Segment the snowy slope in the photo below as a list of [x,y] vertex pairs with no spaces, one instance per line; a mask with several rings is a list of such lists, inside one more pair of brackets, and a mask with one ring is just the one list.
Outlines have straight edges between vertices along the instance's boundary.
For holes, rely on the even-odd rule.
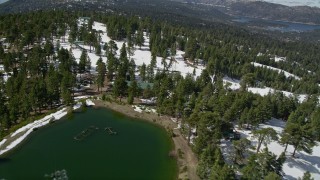
[[[196,76],[200,76],[202,70],[206,67],[202,66],[197,66],[191,67],[193,66],[189,65],[184,61],[183,56],[184,52],[178,50],[175,56],[174,57],[175,60],[169,70],[174,71],[180,71],[181,75],[185,76],[189,73],[192,74],[195,68],[196,74]],[[147,65],[150,64],[151,58],[151,53],[149,47],[149,37],[144,34],[144,37],[145,41],[142,47],[134,47],[134,54],[129,58],[134,60],[137,66],[141,66],[143,63]],[[103,32],[101,34],[101,45],[108,43],[111,39],[107,34],[107,28],[105,24],[97,22],[94,22],[92,29]],[[99,56],[94,53],[94,51],[91,52],[93,53],[88,53],[89,56],[91,61],[93,72],[95,69],[96,63],[99,58]],[[72,50],[73,54],[77,61],[78,62],[80,58],[82,50],[76,48]],[[118,48],[116,57],[117,56],[118,58],[120,54],[120,50],[122,46],[125,41],[118,41],[114,40]],[[162,60],[162,57],[158,57],[156,58],[157,62],[156,64],[158,69],[163,69],[163,65],[161,64]],[[89,50],[89,46],[81,45],[82,48]],[[166,59],[167,64],[171,63],[170,62],[170,57]],[[70,44],[66,43],[66,47],[69,49],[71,47]],[[102,57],[104,62],[106,63],[107,59],[106,57]],[[102,54],[106,53],[102,49]]]
[[[283,171],[285,174],[283,178],[287,180],[294,180],[299,178],[303,176],[304,172],[309,171],[314,179],[316,180],[320,179],[320,145],[318,141],[317,144],[313,149],[313,154],[308,154],[304,152],[296,152],[295,159],[291,156],[294,150],[293,146],[289,145],[287,149],[286,156],[287,159],[283,165]],[[272,127],[279,135],[283,130],[286,123],[281,120],[272,118],[271,120],[263,124],[259,124],[259,128],[265,128]],[[230,155],[232,152],[232,142],[223,139],[221,142],[221,148],[223,155],[225,158],[227,163],[232,164],[232,161]],[[240,133],[242,138],[246,138],[251,141],[251,145],[256,148],[257,146],[257,139],[252,138],[252,131],[243,129],[239,129],[236,125],[236,131]],[[276,141],[271,141],[268,145],[268,150],[278,156],[284,151],[285,147],[281,145]],[[262,145],[261,150],[266,146]],[[255,149],[250,151],[255,153]]]
[[275,56],[274,58],[275,62],[286,61],[286,57]]
[[[250,87],[249,86],[248,91],[254,93],[254,94],[258,94],[262,96],[265,96],[269,94],[270,93],[272,94],[277,92],[281,92],[287,97],[295,97],[295,95],[300,103],[301,103],[307,99],[308,95],[304,94],[296,94],[286,91],[282,91],[267,87],[261,88],[254,87]],[[240,80],[230,78],[230,77],[225,76],[223,79],[223,81],[224,85],[225,85],[229,84],[229,88],[232,90],[236,90],[240,89]]]
[[226,86],[228,84],[230,89],[235,90],[241,89],[240,88],[240,80],[234,79],[227,76],[226,75],[223,79],[224,86]]
[[[270,69],[278,72],[279,73],[283,72],[284,74],[287,78],[292,77],[296,79],[296,80],[300,80],[301,78],[295,75],[281,69],[276,68],[269,66],[254,62],[251,62],[251,64],[252,64],[256,67],[260,67]],[[279,58],[274,58],[278,61],[281,59]]]
[[299,102],[301,103],[305,100],[306,100],[308,96],[305,94],[294,94],[290,92],[286,91],[282,91],[276,90],[272,88],[267,87],[263,88],[256,88],[250,87],[249,86],[248,91],[251,92],[255,94],[260,94],[261,96],[265,96],[269,94],[270,93],[281,92],[287,97],[292,97],[296,96],[297,97]]
[[[302,177],[304,172],[309,171],[315,179],[320,179],[320,146],[318,141],[317,145],[313,149],[313,154],[308,154],[304,152],[297,152],[296,155],[297,158],[290,157],[294,149],[293,146],[289,145],[287,151],[286,155],[287,159],[283,166],[283,170],[285,174],[284,179],[288,179],[291,180],[299,178],[297,177]],[[274,118],[264,124],[260,124],[258,128],[266,128],[270,127],[274,129],[278,134],[282,132],[285,126],[285,122],[281,120]],[[278,156],[284,151],[285,147],[281,145],[275,141],[273,141],[267,145],[269,150],[270,151]],[[245,137],[249,139],[256,148],[257,140],[252,137],[251,131],[240,129],[236,130],[241,133],[241,137]]]

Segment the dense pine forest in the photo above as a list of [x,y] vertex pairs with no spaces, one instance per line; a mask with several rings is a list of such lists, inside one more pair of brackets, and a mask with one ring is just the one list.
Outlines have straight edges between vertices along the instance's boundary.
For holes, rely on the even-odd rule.
[[[285,152],[279,157],[261,146],[269,141],[277,139],[281,144],[294,146],[293,157],[297,151],[312,152],[312,148],[320,138],[320,110],[319,106],[320,80],[320,45],[306,42],[288,42],[274,39],[231,26],[219,24],[209,24],[205,26],[193,26],[177,22],[167,22],[145,17],[105,14],[55,11],[45,12],[40,11],[23,14],[0,15],[0,64],[2,68],[0,72],[0,138],[4,137],[22,124],[29,122],[42,114],[61,106],[69,106],[74,104],[77,90],[89,83],[97,88],[98,94],[105,99],[109,96],[116,100],[126,99],[126,103],[132,104],[138,98],[155,98],[157,112],[162,115],[168,115],[179,119],[182,123],[181,131],[185,134],[199,160],[197,172],[201,179],[279,179],[283,176],[282,165],[286,159]],[[249,140],[245,138],[232,140],[232,152],[227,162],[220,149],[221,139],[228,138],[235,125],[244,128],[253,130],[253,134],[258,140],[258,147],[253,151]],[[134,48],[141,49],[146,40],[148,36],[151,54],[150,63],[137,66],[131,58]],[[183,51],[184,61],[190,66],[195,68],[194,73],[183,75],[178,71],[169,70],[174,64],[177,51]],[[273,118],[281,119],[287,122],[281,135],[271,128],[257,129],[258,125]],[[75,47],[80,41],[91,50],[83,49],[79,61],[74,57],[72,48],[66,49],[60,46],[65,42],[69,42]],[[112,39],[107,43],[101,43],[101,33],[91,27],[95,21],[106,24],[108,36]],[[277,90],[263,95],[251,92],[249,88],[264,88],[267,87]],[[93,73],[88,53],[92,52],[100,57]],[[226,78],[239,81],[240,88],[232,88],[230,83],[224,82]],[[79,18],[88,17],[87,23],[79,24]],[[149,84],[147,88],[138,87],[139,81]],[[196,69],[200,66],[204,67],[200,75],[196,76]],[[118,47],[115,41],[124,41],[123,45]],[[161,67],[156,66],[160,56],[161,60]],[[282,92],[290,92],[295,95],[287,96]],[[303,100],[298,99],[301,94],[307,97]],[[265,66],[255,66],[256,62]],[[306,171],[305,178],[310,175]]]

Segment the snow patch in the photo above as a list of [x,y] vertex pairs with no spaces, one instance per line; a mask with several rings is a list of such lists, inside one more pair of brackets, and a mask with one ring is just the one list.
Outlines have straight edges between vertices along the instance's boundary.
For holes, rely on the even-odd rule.
[[260,67],[269,69],[279,72],[277,73],[281,73],[283,72],[285,76],[285,77],[290,78],[288,77],[292,77],[297,80],[301,80],[301,78],[295,75],[281,69],[276,68],[269,66],[254,62],[251,62],[251,64],[252,64],[256,67]]
[[[10,150],[15,147],[20,143],[36,128],[38,128],[47,125],[51,120],[55,121],[60,119],[67,114],[67,108],[63,108],[63,109],[49,115],[48,115],[41,119],[28,124],[15,131],[16,132],[12,133],[11,137],[13,137],[20,133],[23,133],[23,135],[18,138],[11,143],[1,151],[0,150],[0,155]],[[1,142],[3,142],[2,140]],[[1,144],[0,146],[1,148]]]
[[274,58],[275,62],[286,61],[286,57],[275,56]]
[[270,93],[272,94],[277,92],[281,92],[287,97],[294,97],[296,96],[299,102],[300,103],[304,102],[307,99],[308,95],[304,94],[296,94],[286,91],[282,91],[276,90],[272,88],[267,87],[263,88],[256,88],[250,87],[249,86],[248,91],[254,93],[254,94],[258,94],[262,96],[265,96],[269,94]]
[[7,139],[3,139],[0,143],[0,148],[7,140]]
[[[293,180],[303,176],[304,172],[309,171],[314,179],[320,179],[320,146],[318,141],[317,144],[313,149],[312,154],[308,154],[304,152],[300,151],[296,153],[296,159],[291,156],[294,150],[293,146],[289,145],[287,149],[286,158],[287,158],[283,166],[283,170],[285,174],[284,179]],[[278,119],[273,118],[265,123],[259,125],[259,128],[273,128],[279,135],[283,130],[285,128],[286,122]],[[278,156],[284,151],[285,147],[281,145],[276,141],[272,141],[267,145],[269,150],[273,153]],[[257,145],[257,140],[253,138],[252,133],[250,130],[235,128],[240,133],[242,138],[246,138],[251,141],[251,143],[255,148]],[[228,155],[231,144],[230,142],[223,142],[221,147],[224,155]],[[263,149],[264,145],[260,148]]]
[[240,80],[229,78],[231,77],[226,76],[223,78],[223,82],[224,86],[228,85],[228,89],[229,87],[231,90],[235,90],[240,89]]
[[88,99],[86,101],[86,105],[89,106],[94,106],[95,104],[92,100]]
[[131,106],[135,109],[133,110],[140,113],[142,113],[143,110],[138,106],[133,106],[135,105]]

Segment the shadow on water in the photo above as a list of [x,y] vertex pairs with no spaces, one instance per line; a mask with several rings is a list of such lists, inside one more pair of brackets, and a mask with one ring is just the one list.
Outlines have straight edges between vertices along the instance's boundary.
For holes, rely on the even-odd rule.
[[6,163],[11,161],[11,159],[7,158],[0,158],[0,164]]

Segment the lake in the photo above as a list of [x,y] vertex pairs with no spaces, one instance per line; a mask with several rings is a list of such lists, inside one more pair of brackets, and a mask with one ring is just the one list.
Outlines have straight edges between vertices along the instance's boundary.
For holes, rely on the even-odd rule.
[[[53,173],[56,172],[57,176],[62,177],[61,173],[65,175],[70,179],[110,179],[114,180],[121,179],[140,180],[175,179],[177,175],[177,169],[176,160],[172,158],[168,155],[172,147],[172,142],[164,129],[150,123],[140,120],[133,119],[104,108],[98,109],[88,108],[84,113],[74,113],[73,118],[59,121],[33,132],[27,140],[10,152],[0,157],[0,179],[52,179]],[[112,127],[112,131],[118,133],[113,135],[106,130],[105,127]]]
[[264,27],[269,30],[272,31],[291,32],[305,32],[309,31],[320,30],[320,25],[315,25],[299,23],[290,22],[280,21],[269,20],[259,19],[244,17],[238,17],[233,20],[233,21],[238,23],[245,24],[256,25]]

